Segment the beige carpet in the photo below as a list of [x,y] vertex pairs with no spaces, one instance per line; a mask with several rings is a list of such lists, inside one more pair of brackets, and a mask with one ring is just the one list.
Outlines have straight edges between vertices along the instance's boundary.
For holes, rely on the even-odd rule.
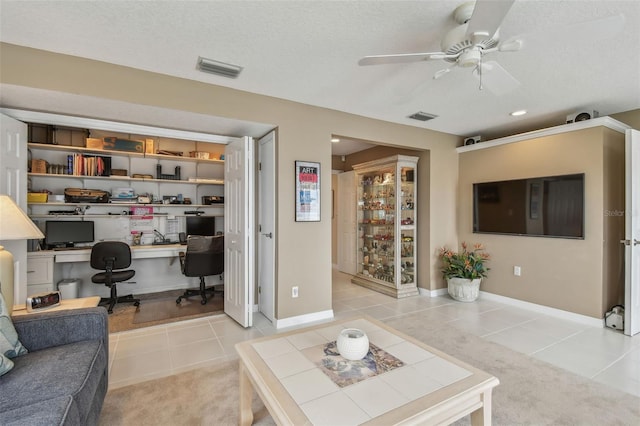
[[117,304],[109,318],[109,332],[112,333],[156,325],[191,319],[206,316],[222,314],[224,309],[223,305],[224,297],[218,293],[213,297],[209,296],[207,304],[201,305],[199,296],[193,296],[187,299],[183,299],[180,304],[176,304],[177,297],[183,294],[184,290],[172,290],[158,293],[154,293],[138,296],[142,301],[138,308],[129,303]]
[[[392,320],[385,323],[498,377],[501,383],[494,391],[492,417],[497,425],[636,425],[640,416],[640,399],[555,367],[475,336],[447,326],[426,325],[411,315],[399,320]],[[107,394],[100,421],[100,425],[238,425],[238,361],[227,361],[217,366],[198,369],[181,374],[113,390]],[[254,397],[255,424],[270,425],[274,422],[259,400]],[[468,416],[455,424],[469,424]]]

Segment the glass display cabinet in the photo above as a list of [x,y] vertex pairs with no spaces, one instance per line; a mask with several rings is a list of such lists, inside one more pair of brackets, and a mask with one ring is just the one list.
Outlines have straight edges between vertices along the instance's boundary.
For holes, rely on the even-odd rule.
[[399,155],[389,157],[352,166],[356,172],[357,192],[357,274],[352,279],[353,283],[399,298],[418,295],[416,276],[416,201],[417,165],[418,157]]

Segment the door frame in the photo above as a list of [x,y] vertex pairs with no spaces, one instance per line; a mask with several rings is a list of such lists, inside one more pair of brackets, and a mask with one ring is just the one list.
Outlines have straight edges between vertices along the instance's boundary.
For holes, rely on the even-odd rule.
[[640,333],[640,186],[637,182],[640,182],[640,130],[627,129],[625,136],[625,225],[625,239],[621,242],[625,244],[625,257],[624,334],[631,336]]
[[357,271],[356,258],[356,239],[357,235],[356,212],[357,205],[356,194],[356,180],[355,171],[351,170],[338,174],[337,181],[337,216],[337,262],[338,270],[351,275],[356,275]]
[[[273,323],[275,319],[275,297],[277,293],[275,289],[277,273],[276,267],[277,247],[277,224],[276,220],[277,210],[276,181],[276,134],[275,129],[258,140],[258,204],[257,255],[257,287],[258,311]],[[269,219],[269,215],[263,216],[266,208],[270,208],[270,223],[264,223]],[[268,263],[272,265],[269,270],[263,270],[262,266]],[[265,286],[261,285],[265,280],[269,280],[271,285]],[[271,197],[271,203],[264,203],[265,197]],[[269,243],[271,247],[269,251],[265,250],[265,243]],[[264,163],[267,159],[271,160],[269,165]],[[271,193],[265,193],[265,189],[269,191],[271,187]],[[263,155],[267,152],[267,158]],[[265,273],[270,275],[265,277]]]

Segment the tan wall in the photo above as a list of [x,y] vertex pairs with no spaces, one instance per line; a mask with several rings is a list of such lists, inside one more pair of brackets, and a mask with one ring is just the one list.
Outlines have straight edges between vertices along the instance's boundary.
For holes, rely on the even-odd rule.
[[635,129],[640,129],[640,109],[632,110],[616,114],[612,114],[611,117],[628,125]]
[[603,147],[604,199],[603,224],[605,237],[603,247],[604,251],[603,268],[603,303],[602,308],[604,313],[618,303],[624,305],[624,268],[625,246],[619,243],[625,237],[625,186],[619,183],[625,181],[625,147],[624,136],[619,133],[609,129],[604,129]]
[[341,158],[341,156],[332,156],[332,169],[334,170],[345,171],[344,163]]
[[[613,284],[609,280],[616,271],[614,263],[621,260],[607,248],[608,262],[603,261],[603,240],[606,248],[618,236],[614,227],[605,227],[602,222],[610,220],[604,217],[605,202],[620,206],[619,195],[605,198],[605,181],[609,190],[623,184],[614,168],[620,168],[620,150],[624,145],[624,136],[599,127],[551,136],[480,150],[461,153],[459,167],[460,192],[458,202],[459,237],[461,241],[484,243],[491,257],[489,277],[483,281],[482,289],[488,292],[598,318],[602,317],[607,300],[610,296],[604,297],[605,287]],[[575,239],[476,234],[472,233],[472,183],[567,174],[585,173],[585,239]],[[513,266],[520,266],[523,274],[519,277],[513,276]]]
[[[457,243],[456,224],[450,219],[455,217],[458,155],[455,150],[459,137],[438,132],[395,124],[213,85],[95,61],[2,43],[0,47],[0,79],[2,83],[82,95],[255,122],[272,123],[278,126],[277,170],[277,220],[278,238],[277,249],[276,318],[281,319],[331,309],[331,224],[330,197],[332,168],[330,138],[332,134],[346,135],[387,145],[403,146],[430,151],[429,182],[438,180],[437,186],[430,189],[428,201],[430,234],[427,255],[440,245]],[[294,222],[294,160],[321,161],[322,221],[313,223]],[[292,286],[299,286],[299,299],[290,298]]]

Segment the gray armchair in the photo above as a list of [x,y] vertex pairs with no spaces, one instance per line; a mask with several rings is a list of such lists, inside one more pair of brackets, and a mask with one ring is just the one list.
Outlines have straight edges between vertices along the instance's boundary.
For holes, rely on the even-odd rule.
[[97,425],[108,384],[108,316],[105,308],[97,307],[39,313],[12,317],[19,339],[30,353],[13,358],[14,368],[0,378],[0,424],[23,425]]

